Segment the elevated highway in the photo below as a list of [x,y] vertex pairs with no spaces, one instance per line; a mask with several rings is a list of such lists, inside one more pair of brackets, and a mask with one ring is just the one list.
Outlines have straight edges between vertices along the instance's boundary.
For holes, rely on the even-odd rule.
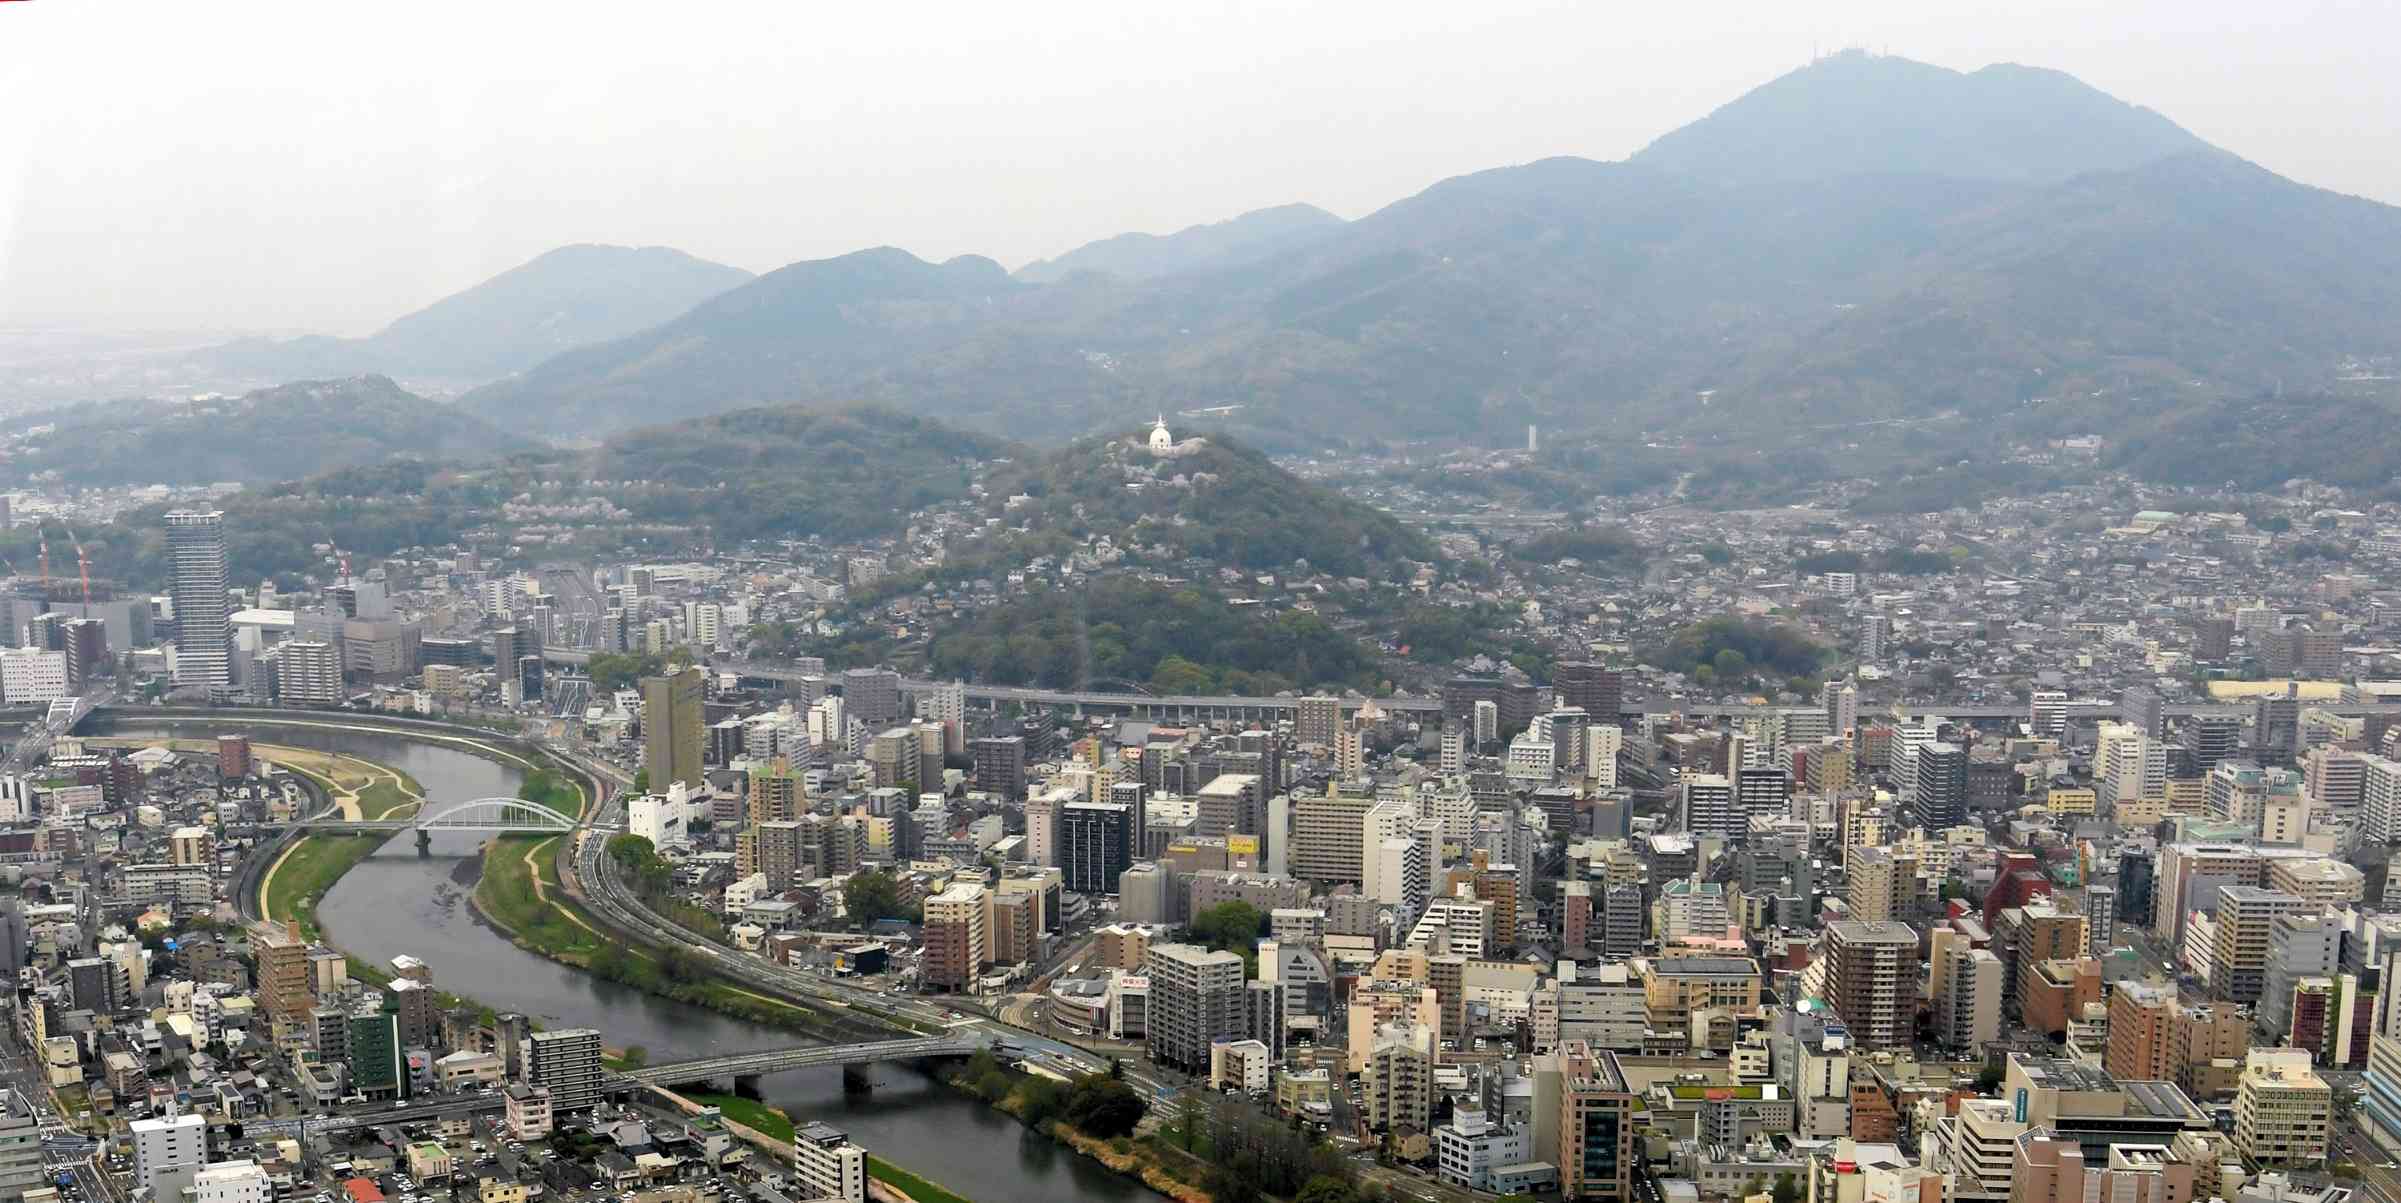
[[[1297,709],[1298,697],[1235,695],[1167,695],[1091,690],[1056,690],[1027,687],[967,684],[963,687],[968,701],[986,706],[1010,703],[1033,707],[1108,712],[1163,720],[1270,719],[1290,716]],[[1772,712],[1775,705],[1690,701],[1668,698],[1645,700],[1624,709],[1626,715],[1682,715],[1698,717],[1728,717]],[[1906,704],[1907,713],[1989,721],[2028,716],[2026,705],[1925,700]],[[744,661],[716,661],[710,667],[766,686],[789,686],[806,676],[797,668]],[[1376,705],[1393,712],[1424,717],[1441,715],[1442,703],[1438,697],[1400,696],[1373,699]],[[2209,715],[2248,716],[2249,706],[2243,703],[2183,703],[2164,706],[2165,713],[2174,716]],[[2342,715],[2401,714],[2401,704],[2316,702],[2306,705]],[[2064,709],[2072,717],[2091,719],[2118,716],[2120,707],[2114,700],[2069,701]],[[570,666],[587,664],[591,653],[571,649],[545,648],[545,659]],[[942,683],[904,678],[903,691],[922,694]]]

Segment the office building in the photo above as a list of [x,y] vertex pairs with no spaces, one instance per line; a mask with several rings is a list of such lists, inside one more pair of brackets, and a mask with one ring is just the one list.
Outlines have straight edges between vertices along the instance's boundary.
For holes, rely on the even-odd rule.
[[1131,865],[1134,836],[1131,808],[1115,802],[1074,802],[1064,806],[1059,823],[1065,886],[1068,891],[1087,894],[1116,894],[1119,876]]
[[535,1031],[525,1038],[526,1083],[547,1089],[555,1112],[571,1112],[591,1107],[598,1101],[601,1082],[601,1036],[597,1030],[582,1028]]
[[2248,885],[2221,889],[2211,963],[2210,985],[2213,997],[2247,1005],[2258,1003],[2264,991],[2275,922],[2278,916],[2300,912],[2309,906],[2301,899],[2276,891]]
[[179,1200],[206,1163],[206,1120],[195,1112],[180,1115],[133,1120],[128,1128],[133,1146],[133,1185],[159,1200]]
[[1324,748],[1333,747],[1338,732],[1344,727],[1341,698],[1326,696],[1309,696],[1298,699],[1295,704],[1294,737],[1299,743]]
[[1193,1074],[1207,1071],[1210,1047],[1216,1040],[1245,1038],[1248,1029],[1244,959],[1235,953],[1173,943],[1153,943],[1146,952],[1145,975],[1150,981],[1147,1042],[1151,1057],[1162,1064]]
[[1025,740],[1020,736],[980,738],[972,742],[973,778],[976,788],[1008,801],[1021,801],[1026,797],[1027,785]]
[[1218,837],[1239,834],[1257,837],[1259,853],[1264,857],[1269,843],[1282,836],[1268,832],[1266,797],[1263,793],[1260,776],[1251,774],[1226,773],[1220,775],[1201,787],[1196,794],[1196,835]]
[[175,678],[177,685],[227,691],[233,686],[228,566],[223,512],[176,510],[165,515],[168,553],[171,565],[170,597],[176,624],[176,653]]
[[1944,741],[1931,741],[1918,746],[1914,754],[1914,780],[1909,802],[1911,821],[1928,831],[1941,831],[1967,823],[1967,755],[1963,747]]
[[235,1159],[205,1166],[194,1176],[192,1203],[272,1203],[274,1190],[271,1178],[255,1160]]
[[1906,924],[1839,921],[1827,925],[1824,943],[1827,1000],[1861,1047],[1870,1050],[1907,1047],[1911,1043],[1916,998],[1917,966],[1917,937]]
[[2332,1132],[2332,1090],[2314,1071],[2311,1051],[2296,1049],[2253,1050],[2247,1054],[2236,1096],[2234,1146],[2248,1163],[2267,1169],[2318,1168],[2327,1162]]
[[22,648],[0,648],[0,702],[11,705],[44,704],[71,696],[68,658],[65,652],[26,647]]
[[1947,930],[1935,932],[1931,972],[1933,1027],[1933,1039],[1947,1047],[1975,1053],[1999,1037],[2002,1019],[2002,967],[1997,957],[1987,949],[1973,948],[1963,934]]
[[847,670],[841,676],[842,696],[846,711],[872,730],[879,730],[898,722],[902,716],[899,674],[893,670],[860,668]]
[[337,706],[344,700],[345,690],[340,651],[332,644],[319,639],[292,639],[279,644],[268,652],[262,662],[271,665],[272,695],[277,702],[293,706]]
[[1363,874],[1369,814],[1376,806],[1375,799],[1360,793],[1300,797],[1291,803],[1292,829],[1287,867],[1296,876],[1321,884],[1359,882]]
[[923,978],[928,989],[961,992],[971,990],[988,959],[990,896],[982,885],[963,881],[924,901],[923,925]]
[[47,1183],[46,1158],[42,1145],[42,1116],[20,1090],[10,1089],[0,1093],[0,1199],[12,1203],[30,1192],[43,1189]]
[[704,723],[704,674],[699,667],[688,667],[662,676],[642,678],[643,722],[648,789],[662,792],[677,781],[694,791],[706,790],[706,778],[702,754],[702,730]]
[[1634,1112],[1637,1101],[1614,1054],[1580,1041],[1565,1041],[1554,1053],[1534,1059],[1534,1159],[1556,1165],[1563,1199],[1633,1203],[1640,1164],[1636,1154]]
[[2196,1193],[2201,1168],[2166,1144],[2128,1143],[2110,1146],[2105,1160],[2088,1163],[2082,1143],[2060,1137],[2048,1128],[2034,1128],[2018,1140],[2009,1178],[2009,1203],[2191,1203],[2214,1193],[2205,1189]]
[[1747,817],[1738,809],[1733,782],[1723,774],[1694,774],[1684,778],[1679,785],[1684,830],[1693,835],[1714,835],[1732,838],[1742,835],[1747,829]]
[[96,618],[80,618],[66,621],[61,628],[68,692],[79,695],[87,691],[110,668],[111,658],[105,622]]
[[797,1197],[812,1200],[840,1200],[844,1203],[863,1203],[866,1197],[867,1155],[863,1148],[852,1143],[844,1132],[821,1122],[808,1122],[794,1132],[794,1176],[798,1183]]
[[397,1011],[388,1002],[384,1007],[360,1011],[347,1016],[347,1056],[351,1090],[372,1100],[390,1100],[405,1097],[411,1084],[404,1047],[400,1038]]
[[1621,674],[1592,661],[1562,661],[1553,666],[1552,680],[1557,706],[1582,710],[1593,724],[1613,727],[1621,725],[1623,708],[1623,683]]

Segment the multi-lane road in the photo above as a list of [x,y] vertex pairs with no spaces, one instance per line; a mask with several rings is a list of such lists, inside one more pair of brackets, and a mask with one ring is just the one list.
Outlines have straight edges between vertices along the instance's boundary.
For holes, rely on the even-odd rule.
[[70,1174],[88,1203],[114,1203],[123,1199],[123,1192],[98,1163],[102,1145],[71,1130],[43,1071],[32,1052],[23,1048],[13,1027],[0,1040],[0,1087],[19,1095],[38,1116],[41,1124],[46,1171],[53,1177]]
[[[862,1026],[978,1037],[985,1044],[1009,1043],[1035,1060],[1065,1072],[1103,1072],[1108,1066],[1103,1058],[1034,1031],[921,997],[880,993],[806,969],[784,966],[692,938],[692,934],[651,912],[623,880],[605,851],[608,832],[620,828],[622,803],[616,791],[630,786],[630,777],[619,768],[571,750],[553,749],[609,787],[603,799],[586,813],[565,878],[570,894],[602,921],[649,944],[686,946],[709,958],[713,969],[745,987],[776,997],[806,1002],[828,1014],[857,1016]],[[1155,1067],[1120,1059],[1123,1076],[1156,1099],[1170,1099],[1178,1088],[1173,1076]]]

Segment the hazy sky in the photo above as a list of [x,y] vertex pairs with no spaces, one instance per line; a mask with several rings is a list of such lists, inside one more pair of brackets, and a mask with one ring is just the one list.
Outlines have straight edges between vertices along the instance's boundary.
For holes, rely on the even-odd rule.
[[1356,217],[1448,175],[1560,153],[1615,159],[1824,50],[1855,44],[1966,70],[2001,60],[2055,67],[2166,114],[2210,141],[2309,183],[2401,203],[2401,72],[2391,69],[2401,23],[2394,5],[2212,0],[1760,3],[1491,0],[1319,0],[1292,4],[1054,0],[1018,4],[473,0],[366,5],[350,0],[33,0],[0,4],[0,323],[129,326],[265,327],[356,333],[564,242],[662,243],[756,270],[885,243],[931,258],[982,252],[1012,267],[1124,229],[1162,231],[1296,199]]

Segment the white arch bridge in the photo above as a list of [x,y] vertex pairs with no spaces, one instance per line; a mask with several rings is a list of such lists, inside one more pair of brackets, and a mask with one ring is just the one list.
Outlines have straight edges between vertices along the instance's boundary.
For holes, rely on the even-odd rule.
[[402,819],[372,820],[350,820],[329,816],[300,820],[292,826],[314,830],[372,832],[414,830],[422,832],[449,831],[488,833],[564,833],[574,831],[578,821],[544,806],[513,797],[498,797],[443,804],[426,803],[417,815]]

